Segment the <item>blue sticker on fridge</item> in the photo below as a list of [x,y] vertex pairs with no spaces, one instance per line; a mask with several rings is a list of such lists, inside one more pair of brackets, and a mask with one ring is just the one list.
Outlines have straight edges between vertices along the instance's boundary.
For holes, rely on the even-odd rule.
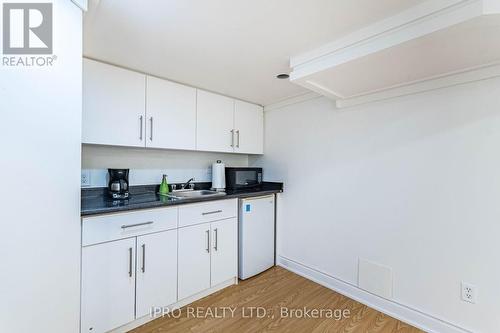
[[251,205],[250,204],[246,204],[245,207],[245,212],[250,212],[251,210]]

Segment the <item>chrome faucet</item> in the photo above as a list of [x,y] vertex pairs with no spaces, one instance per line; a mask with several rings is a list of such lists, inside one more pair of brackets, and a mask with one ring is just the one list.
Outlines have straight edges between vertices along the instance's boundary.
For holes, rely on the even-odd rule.
[[186,183],[185,183],[181,185],[181,188],[184,189],[188,188],[193,189],[194,189],[194,184],[192,184],[190,183],[196,179],[194,178],[189,179]]

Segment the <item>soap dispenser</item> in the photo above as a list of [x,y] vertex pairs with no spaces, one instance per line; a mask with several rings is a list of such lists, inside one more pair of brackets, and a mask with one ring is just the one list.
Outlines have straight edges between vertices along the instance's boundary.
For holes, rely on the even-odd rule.
[[160,183],[159,194],[162,195],[167,195],[169,192],[169,186],[167,180],[167,176],[168,175],[164,174],[162,180],[161,185]]

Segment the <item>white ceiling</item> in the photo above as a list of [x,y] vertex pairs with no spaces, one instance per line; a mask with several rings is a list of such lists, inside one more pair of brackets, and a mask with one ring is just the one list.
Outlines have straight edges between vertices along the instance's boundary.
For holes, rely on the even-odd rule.
[[[318,85],[330,89],[343,98],[351,98],[376,92],[429,79],[460,72],[500,62],[500,45],[497,40],[500,33],[500,21],[498,15],[485,15],[397,45],[393,47],[338,65],[312,75],[308,79]],[[386,69],[390,66],[391,70]]]
[[275,74],[289,71],[289,57],[318,47],[352,31],[408,8],[423,1],[417,0],[190,0],[90,0],[89,9],[84,18],[84,55],[133,69],[241,99],[265,105],[308,92],[306,90],[285,80],[276,80]]

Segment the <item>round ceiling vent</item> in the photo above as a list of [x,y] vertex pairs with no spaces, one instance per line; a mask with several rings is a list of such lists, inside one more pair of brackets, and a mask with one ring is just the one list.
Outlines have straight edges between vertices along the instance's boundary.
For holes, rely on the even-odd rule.
[[289,74],[283,73],[282,74],[278,74],[276,77],[276,78],[281,79],[287,79],[289,78]]

